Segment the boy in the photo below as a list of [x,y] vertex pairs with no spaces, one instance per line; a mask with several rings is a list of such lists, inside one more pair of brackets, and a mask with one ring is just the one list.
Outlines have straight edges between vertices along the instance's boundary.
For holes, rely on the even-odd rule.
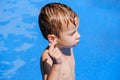
[[49,45],[45,50],[42,55],[41,60],[41,68],[43,75],[43,80],[75,80],[74,70],[75,66],[74,56],[73,53],[72,49],[79,41],[80,35],[77,30],[79,22],[77,14],[69,7],[64,4],[58,3],[50,3],[46,5],[41,9],[41,11],[39,17],[39,23],[40,29],[45,39],[47,39],[49,41]]

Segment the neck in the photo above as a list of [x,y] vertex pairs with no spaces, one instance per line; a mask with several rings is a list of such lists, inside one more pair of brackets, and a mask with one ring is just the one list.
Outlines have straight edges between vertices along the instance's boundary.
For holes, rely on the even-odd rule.
[[72,53],[72,48],[62,48],[60,49],[64,55],[70,56]]

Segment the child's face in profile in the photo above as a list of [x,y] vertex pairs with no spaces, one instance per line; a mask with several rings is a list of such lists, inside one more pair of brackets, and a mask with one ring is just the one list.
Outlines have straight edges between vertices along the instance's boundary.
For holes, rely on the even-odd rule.
[[[57,46],[60,48],[70,48],[76,45],[77,44],[78,44],[80,36],[80,34],[78,32],[78,26],[75,26],[75,25],[71,23],[69,24],[67,29],[64,29],[64,31],[60,33],[60,38],[58,38],[57,42]],[[76,21],[78,22],[78,20]],[[77,23],[77,24],[78,24],[79,23]]]

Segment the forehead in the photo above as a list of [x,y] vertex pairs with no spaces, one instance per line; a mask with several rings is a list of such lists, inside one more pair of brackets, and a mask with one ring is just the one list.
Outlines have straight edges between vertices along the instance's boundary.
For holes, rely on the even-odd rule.
[[64,28],[63,26],[63,31],[73,30],[77,28],[78,28],[79,24],[79,20],[78,17],[75,17],[74,22],[69,21],[69,23],[68,24],[64,23],[63,24]]

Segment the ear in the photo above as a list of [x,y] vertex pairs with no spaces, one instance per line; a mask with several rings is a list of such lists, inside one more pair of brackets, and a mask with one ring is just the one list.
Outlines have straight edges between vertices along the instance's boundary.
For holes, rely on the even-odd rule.
[[51,43],[54,42],[55,38],[56,39],[58,38],[53,34],[49,34],[47,37],[49,42]]

